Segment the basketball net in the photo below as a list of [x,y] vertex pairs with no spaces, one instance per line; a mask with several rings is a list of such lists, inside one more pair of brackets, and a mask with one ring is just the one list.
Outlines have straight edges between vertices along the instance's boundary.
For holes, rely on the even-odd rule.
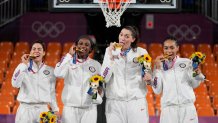
[[100,6],[106,21],[106,26],[107,28],[113,26],[121,27],[119,26],[121,26],[120,19],[122,15],[129,5],[131,1],[132,0],[99,0],[98,2]]

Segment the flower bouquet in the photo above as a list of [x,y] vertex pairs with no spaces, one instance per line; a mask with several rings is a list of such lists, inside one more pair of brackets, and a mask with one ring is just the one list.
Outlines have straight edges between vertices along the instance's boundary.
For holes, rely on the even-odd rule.
[[[201,53],[202,52],[197,52],[193,53],[190,57],[191,61],[192,59],[192,64],[193,70],[195,70],[197,69],[199,65],[204,63],[205,61],[206,55]],[[193,73],[193,77],[197,76],[198,74],[194,71]]]
[[58,119],[57,121],[57,115],[54,114],[54,112],[50,111],[46,112],[42,112],[40,115],[40,123],[57,123]]
[[148,55],[150,54],[145,54],[143,55],[142,55],[138,57],[137,58],[138,64],[139,62],[142,66],[142,76],[144,76],[144,74],[151,71],[151,64],[152,58]]
[[87,93],[91,96],[92,96],[92,99],[97,99],[97,94],[99,89],[103,87],[103,83],[105,82],[103,77],[99,75],[93,75],[90,79],[89,83],[90,81],[90,87]]

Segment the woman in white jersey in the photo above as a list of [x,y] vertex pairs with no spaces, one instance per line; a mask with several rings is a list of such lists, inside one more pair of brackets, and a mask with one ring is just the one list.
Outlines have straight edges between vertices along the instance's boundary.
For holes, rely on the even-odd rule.
[[[199,74],[195,77],[192,76],[193,73],[192,62],[190,59],[184,58],[180,58],[177,54],[179,50],[179,47],[175,38],[171,37],[170,37],[165,40],[164,39],[163,48],[164,55],[159,56],[157,57],[155,62],[156,68],[154,71],[154,84],[153,89],[156,94],[158,94],[162,93],[161,102],[161,112],[160,123],[198,123],[198,119],[196,111],[194,104],[195,100],[195,95],[192,89],[197,87],[201,84],[200,83],[204,81],[204,76],[199,68],[198,67],[195,71]],[[163,57],[166,56],[168,57]]]
[[96,123],[97,121],[97,105],[95,104],[99,104],[102,102],[102,98],[98,93],[97,98],[98,99],[92,99],[92,97],[87,93],[89,89],[89,83],[90,77],[94,76],[92,75],[100,74],[100,70],[101,66],[99,62],[88,57],[89,53],[93,50],[94,46],[94,44],[88,35],[83,35],[75,42],[76,46],[73,45],[70,49],[69,53],[66,54],[62,59],[56,66],[54,71],[56,76],[62,78],[64,78],[64,87],[62,93],[62,101],[64,105],[62,118],[62,122],[65,123]]
[[137,28],[133,26],[125,26],[121,31],[119,35],[119,41],[118,45],[122,47],[119,53],[115,53],[116,55],[112,52],[114,51],[117,44],[111,43],[109,47],[106,50],[102,67],[102,75],[106,81],[106,112],[107,123],[148,123],[149,121],[148,111],[146,97],[147,90],[145,81],[151,79],[151,75],[147,72],[142,78],[142,66],[137,62],[136,58],[147,53],[148,52],[144,49],[136,46],[138,39],[139,34]]
[[39,122],[40,118],[40,113],[49,111],[48,110],[48,104],[49,104],[53,112],[54,111],[57,115],[59,110],[57,106],[55,93],[55,89],[56,79],[54,75],[53,68],[49,66],[48,66],[43,62],[43,58],[45,55],[46,50],[45,47],[45,43],[39,40],[34,42],[31,48],[30,54],[24,54],[21,58],[22,61],[15,70],[12,79],[12,86],[18,88],[19,88],[19,93],[17,99],[20,103],[16,116],[15,123],[34,123]]

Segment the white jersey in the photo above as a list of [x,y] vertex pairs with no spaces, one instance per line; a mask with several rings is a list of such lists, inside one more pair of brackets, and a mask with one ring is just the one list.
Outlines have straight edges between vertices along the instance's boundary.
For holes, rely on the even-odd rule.
[[72,60],[73,61],[72,57],[68,52],[65,57],[62,58],[61,62],[57,63],[57,64],[54,71],[56,77],[64,78],[64,87],[62,93],[62,101],[65,106],[83,107],[87,107],[94,103],[99,103],[96,101],[102,100],[101,96],[97,95],[97,99],[96,100],[92,100],[92,96],[91,96],[87,93],[89,89],[90,85],[89,87],[90,82],[89,81],[92,76],[100,73],[100,69],[101,67],[100,63],[95,60],[91,59],[92,58],[87,58],[87,60],[81,63],[80,62],[76,62],[76,64],[73,63]]
[[17,100],[22,103],[33,104],[50,104],[51,107],[53,111],[59,111],[56,101],[55,88],[56,82],[56,78],[54,75],[53,68],[48,66],[43,63],[42,63],[39,68],[33,61],[33,65],[31,70],[28,70],[29,63],[28,65],[27,65],[23,63],[19,64],[15,70],[13,75],[12,78],[12,86],[18,88],[20,88]]
[[126,57],[121,56],[121,54],[120,54],[112,59],[109,53],[109,48],[107,48],[105,54],[101,72],[102,75],[105,79],[107,83],[106,84],[106,97],[109,99],[120,100],[127,101],[135,99],[145,98],[147,90],[146,85],[142,78],[142,67],[136,60],[136,58],[142,55],[147,54],[147,52],[145,49],[138,47],[135,52],[132,49],[128,52]]
[[162,70],[155,70],[154,75],[154,85],[153,89],[156,94],[158,94],[162,93],[161,102],[161,107],[164,108],[165,106],[180,105],[184,105],[192,103],[194,103],[195,99],[195,95],[193,89],[194,88],[198,87],[200,84],[204,79],[204,75],[202,74],[199,75],[195,77],[192,76],[193,73],[192,62],[190,59],[185,58],[181,58],[177,57],[175,62],[172,68],[166,71]]

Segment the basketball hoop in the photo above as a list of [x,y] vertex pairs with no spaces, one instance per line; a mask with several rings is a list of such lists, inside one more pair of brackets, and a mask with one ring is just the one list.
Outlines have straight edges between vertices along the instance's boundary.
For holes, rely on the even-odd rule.
[[106,27],[109,28],[107,27],[115,26],[119,27],[121,26],[120,21],[121,16],[127,8],[132,1],[136,1],[134,0],[98,0],[98,2],[100,6],[106,21]]

